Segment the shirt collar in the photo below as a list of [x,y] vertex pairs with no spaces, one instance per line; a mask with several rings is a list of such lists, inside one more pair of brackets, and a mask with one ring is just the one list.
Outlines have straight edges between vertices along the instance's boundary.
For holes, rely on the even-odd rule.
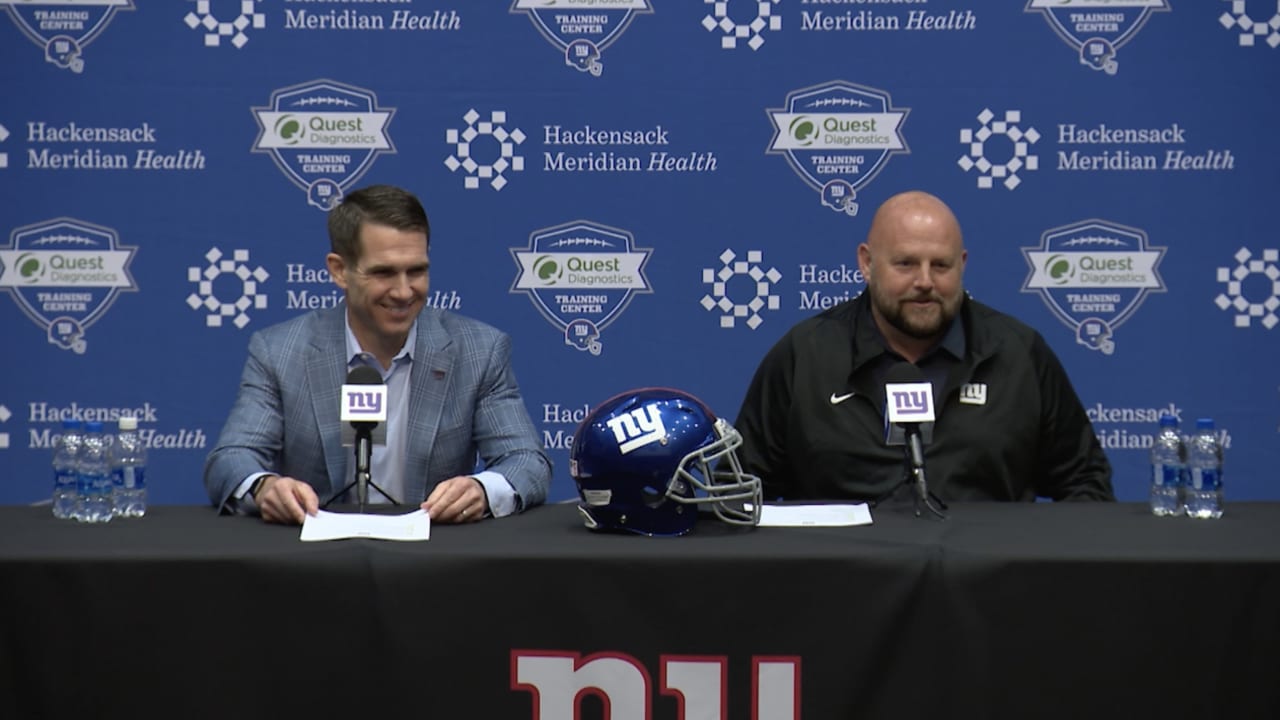
[[963,313],[957,312],[941,342],[930,351],[930,354],[939,350],[945,351],[958,360],[963,360],[966,351],[965,328]]
[[[381,366],[373,355],[364,351],[359,344],[350,326],[349,318],[344,312],[344,324],[346,343],[346,355],[349,359],[347,365],[349,369],[361,364],[369,365],[383,373]],[[406,338],[404,345],[393,358],[392,367],[404,362],[412,361],[412,348],[416,347],[417,320],[415,319]]]

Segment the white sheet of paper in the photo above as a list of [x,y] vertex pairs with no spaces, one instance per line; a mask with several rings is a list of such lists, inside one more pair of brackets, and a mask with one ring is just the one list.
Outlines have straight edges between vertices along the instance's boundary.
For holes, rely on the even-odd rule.
[[865,503],[853,504],[789,505],[763,505],[759,525],[765,527],[832,527],[871,524],[872,520],[869,508]]
[[403,515],[381,515],[350,513],[334,513],[321,510],[314,516],[306,515],[301,530],[300,541],[321,541],[351,538],[370,538],[403,541],[420,541],[429,539],[431,523],[426,511],[419,509]]

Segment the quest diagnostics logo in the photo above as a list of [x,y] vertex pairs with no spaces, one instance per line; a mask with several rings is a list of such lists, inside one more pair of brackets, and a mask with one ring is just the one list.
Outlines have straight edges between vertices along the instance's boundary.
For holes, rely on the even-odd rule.
[[120,293],[138,289],[127,269],[137,248],[120,246],[116,230],[70,218],[60,218],[14,229],[9,246],[0,249],[0,288],[9,292],[27,316],[45,330],[49,343],[82,355],[86,350],[85,331],[111,307]]
[[1119,68],[1116,52],[1139,32],[1154,12],[1170,10],[1167,0],[1029,0],[1023,12],[1041,12],[1049,24],[1065,43],[1077,51],[1080,64],[1108,75],[1115,75]]
[[267,106],[251,108],[260,129],[252,151],[269,153],[279,168],[293,183],[306,192],[308,204],[324,211],[332,209],[343,199],[344,193],[370,169],[379,154],[396,152],[386,129],[396,109],[379,107],[376,96],[369,90],[329,80],[319,80],[274,91]]
[[1102,220],[1092,219],[1044,231],[1039,247],[1021,249],[1030,267],[1030,273],[1021,291],[1039,293],[1046,304],[1063,323],[1074,330],[1079,344],[1109,356],[1115,352],[1114,333],[1141,305],[1149,293],[1166,291],[1163,282],[1156,269],[1167,248],[1150,246],[1145,231]]
[[592,2],[578,2],[562,0],[514,0],[509,12],[515,14],[527,14],[532,23],[549,43],[563,52],[565,66],[598,78],[603,73],[602,53],[625,32],[637,15],[653,13],[649,0],[596,0]]
[[909,153],[900,129],[910,109],[893,108],[889,93],[843,81],[835,82],[795,91],[788,94],[783,107],[767,110],[775,130],[767,153],[784,155],[794,171],[820,194],[822,205],[854,217],[858,212],[857,192],[866,186],[884,167],[893,154]]
[[564,333],[565,344],[593,355],[601,354],[600,333],[623,313],[635,294],[653,292],[643,271],[652,249],[635,248],[633,235],[628,231],[588,221],[580,220],[531,232],[528,247],[510,250],[520,271],[509,292],[526,292],[535,306],[550,323]]
[[0,6],[7,10],[20,30],[33,42],[44,50],[45,60],[62,69],[68,69],[77,74],[84,71],[83,50],[109,25],[118,11],[134,10],[133,0],[60,0],[56,2],[24,0],[0,0]]

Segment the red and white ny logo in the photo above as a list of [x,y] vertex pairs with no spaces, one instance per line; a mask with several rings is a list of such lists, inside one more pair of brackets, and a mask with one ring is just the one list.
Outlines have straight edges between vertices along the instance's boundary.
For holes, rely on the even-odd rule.
[[[648,720],[651,716],[652,681],[648,670],[635,658],[624,653],[608,652],[595,653],[584,658],[580,653],[536,650],[513,650],[511,654],[511,689],[529,692],[533,697],[533,720],[576,720],[579,716],[579,703],[584,696],[596,695],[604,709],[604,716],[612,720]],[[728,658],[723,656],[662,655],[660,659],[659,693],[676,698],[678,720],[690,718],[726,718]],[[751,720],[800,720],[800,657],[752,656]]]

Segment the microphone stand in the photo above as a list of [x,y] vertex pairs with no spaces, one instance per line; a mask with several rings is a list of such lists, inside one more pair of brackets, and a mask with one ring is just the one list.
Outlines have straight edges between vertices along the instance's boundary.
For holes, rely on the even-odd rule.
[[917,517],[922,517],[922,506],[938,519],[946,519],[945,510],[947,506],[928,490],[922,444],[918,425],[912,424],[904,426],[907,441],[904,445],[905,457],[905,469],[904,482],[913,486],[914,510]]
[[355,459],[356,463],[354,480],[343,488],[325,503],[325,508],[336,499],[345,495],[354,485],[356,492],[359,512],[364,513],[368,498],[368,489],[371,487],[394,505],[401,505],[398,501],[371,480],[372,429],[377,423],[367,422],[352,422],[353,427],[357,430],[354,445]]
[[371,458],[371,443],[370,432],[367,426],[361,428],[357,433],[355,448],[356,461],[355,478],[359,511],[363,513],[367,502],[368,488],[371,478],[370,466]]
[[910,487],[912,491],[915,517],[925,516],[923,510],[928,510],[934,519],[945,520],[947,505],[928,489],[926,478],[924,455],[918,423],[901,423],[905,433],[904,452],[904,472],[902,480],[873,501],[870,506],[876,507],[885,500],[895,495],[903,485]]

